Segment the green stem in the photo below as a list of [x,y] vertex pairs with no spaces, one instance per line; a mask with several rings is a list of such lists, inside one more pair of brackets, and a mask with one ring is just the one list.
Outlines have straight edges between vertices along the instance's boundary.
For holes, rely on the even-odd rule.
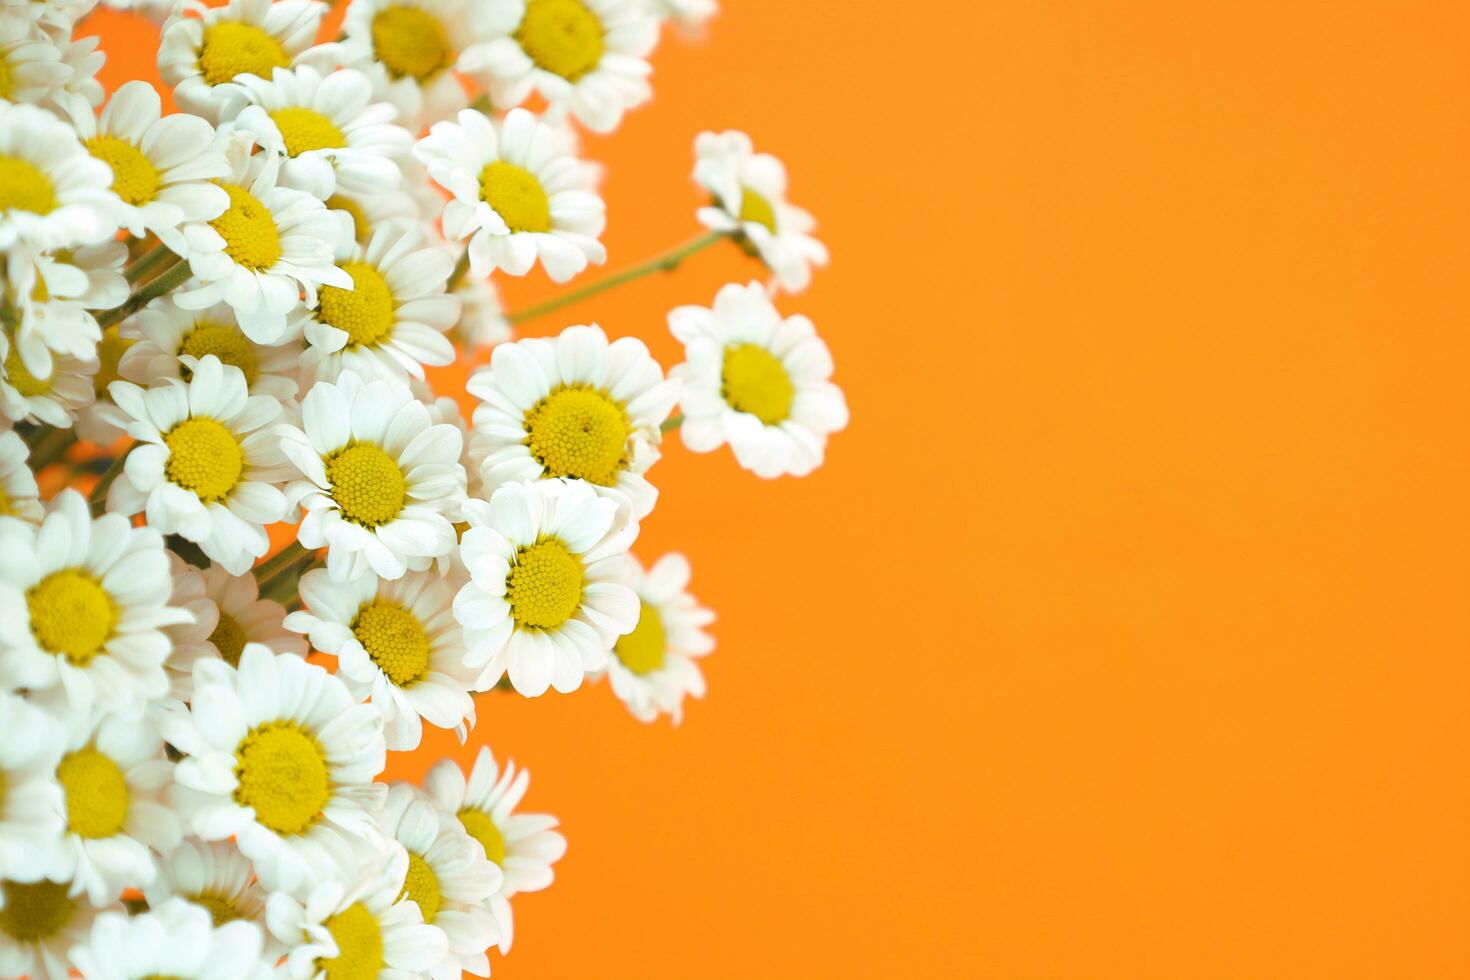
[[446,292],[452,293],[463,279],[469,267],[468,246],[465,251],[461,254],[446,284]]
[[177,259],[174,264],[138,290],[121,306],[96,314],[98,326],[104,329],[130,316],[156,298],[166,295],[189,279],[191,272],[188,262]]
[[307,553],[305,548],[297,541],[294,540],[275,554],[270,556],[252,570],[258,582],[263,583],[272,577],[283,568],[291,564]]
[[680,427],[684,421],[685,418],[683,414],[679,414],[670,417],[660,424],[661,432],[669,432]]
[[288,607],[297,599],[300,579],[311,568],[317,563],[317,556],[313,553],[306,553],[303,557],[282,568],[260,584],[260,598],[274,600]]
[[693,239],[669,251],[648,260],[532,307],[509,315],[508,320],[513,324],[539,317],[626,283],[655,272],[672,272],[688,257],[727,237],[723,232],[711,232]]
[[64,456],[68,450],[77,440],[74,428],[58,428],[50,426],[42,426],[33,433],[28,463],[33,472],[38,472]]
[[125,269],[125,277],[130,284],[135,284],[155,271],[160,264],[174,254],[163,245],[159,244],[141,255]]
[[89,496],[90,509],[94,517],[100,516],[105,509],[107,494],[111,485],[123,471],[126,459],[132,448],[116,456],[108,468],[101,476]]

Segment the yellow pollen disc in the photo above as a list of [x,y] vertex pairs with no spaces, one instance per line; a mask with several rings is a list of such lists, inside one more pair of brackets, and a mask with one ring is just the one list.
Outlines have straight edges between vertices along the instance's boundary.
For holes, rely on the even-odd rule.
[[340,950],[336,957],[318,959],[317,965],[325,974],[326,980],[374,980],[383,968],[383,942],[380,923],[362,903],[356,903],[328,918],[323,922]]
[[[255,347],[237,326],[198,322],[183,339],[178,352],[201,359],[211,353],[223,363],[240,369],[248,386],[253,385],[258,376],[258,354]],[[180,374],[185,380],[189,379],[193,372],[181,365]]]
[[304,107],[287,107],[269,114],[281,133],[289,156],[294,157],[306,152],[324,149],[340,149],[347,146],[346,138],[334,123],[322,113]]
[[616,642],[614,652],[625,666],[635,674],[644,675],[657,671],[664,665],[667,644],[666,633],[658,609],[646,602],[640,602],[640,618],[633,631],[619,638]]
[[152,200],[157,192],[161,183],[161,174],[141,151],[127,142],[112,136],[98,136],[86,141],[86,146],[90,154],[108,164],[113,173],[112,190],[125,202],[134,206],[140,206]]
[[76,903],[67,896],[68,886],[64,883],[44,880],[29,884],[5,880],[1,886],[5,902],[0,910],[0,931],[20,943],[31,943],[55,936],[71,921],[77,909]]
[[739,219],[743,222],[752,222],[763,226],[774,235],[777,231],[775,213],[773,206],[767,198],[748,187],[741,187],[742,195]]
[[246,189],[235,184],[219,183],[229,196],[230,206],[224,213],[209,222],[225,241],[225,250],[232,260],[245,268],[256,271],[272,267],[282,254],[279,235],[273,216],[269,210]]
[[741,343],[728,346],[725,351],[722,372],[722,395],[728,404],[737,411],[751,413],[768,425],[775,425],[788,418],[795,394],[795,388],[784,365],[774,354],[757,344]]
[[524,16],[515,33],[516,39],[526,54],[540,68],[574,82],[600,64],[605,49],[603,24],[582,0],[529,0]]
[[458,813],[458,818],[468,834],[481,844],[487,858],[497,865],[503,864],[506,853],[506,844],[502,833],[488,814],[477,808],[465,808]]
[[390,600],[377,599],[363,605],[352,625],[353,633],[376,665],[396,685],[404,688],[421,679],[427,671],[430,657],[430,643],[424,628],[416,617],[401,605]]
[[316,315],[318,320],[348,333],[348,346],[374,345],[386,338],[391,331],[394,321],[394,299],[386,281],[376,268],[366,262],[350,261],[340,266],[353,279],[354,289],[347,290],[332,286],[323,286],[319,291],[319,305]]
[[0,52],[0,99],[9,100],[13,93],[14,85],[12,71],[4,55]]
[[230,900],[223,897],[203,893],[188,897],[189,901],[205,908],[210,912],[214,926],[218,927],[228,922],[243,918],[243,914],[238,911]]
[[293,722],[278,721],[261,724],[252,729],[237,747],[235,774],[238,784],[233,797],[241,806],[253,808],[259,823],[280,834],[299,834],[309,828],[321,815],[331,796],[330,776],[323,752],[315,737]]
[[628,463],[626,447],[631,427],[624,408],[600,390],[586,387],[560,387],[527,411],[525,418],[528,445],[531,455],[546,468],[546,476],[579,478],[603,486],[615,486],[618,474]]
[[119,378],[118,365],[124,353],[135,343],[137,339],[121,336],[120,325],[114,324],[104,329],[102,338],[97,349],[99,368],[93,378],[94,393],[100,398],[107,390],[107,385]]
[[358,242],[364,243],[371,237],[372,228],[362,207],[353,200],[337,195],[332,195],[324,204],[330,210],[341,210],[347,212],[353,220],[355,237]]
[[37,379],[24,365],[19,355],[18,348],[13,338],[10,338],[10,344],[3,365],[5,381],[23,397],[35,397],[50,393],[55,375],[54,370],[51,378]]
[[232,666],[238,667],[243,648],[247,641],[246,632],[237,620],[221,609],[219,613],[218,624],[208,639],[217,649],[223,659]]
[[[58,204],[53,183],[43,171],[28,161],[12,156],[0,154],[0,211],[19,210],[45,215],[54,210]],[[0,56],[0,64],[5,63]]]
[[437,875],[423,858],[410,853],[408,869],[403,890],[398,898],[406,897],[418,903],[423,920],[427,925],[432,923],[442,903],[442,894]]
[[552,230],[549,199],[538,178],[526,169],[506,161],[498,160],[486,165],[481,171],[480,184],[482,198],[505,222],[512,232],[548,232]]
[[82,570],[71,568],[53,572],[27,591],[26,596],[32,631],[40,647],[50,653],[65,657],[74,665],[85,666],[102,652],[118,621],[119,611],[112,599],[96,580]]
[[209,85],[219,85],[230,81],[240,74],[253,74],[265,79],[271,78],[273,67],[288,67],[290,60],[281,43],[259,26],[235,21],[223,21],[206,28],[199,56],[199,67]]
[[373,19],[371,30],[375,54],[394,78],[412,77],[423,83],[454,63],[456,54],[449,45],[447,32],[439,20],[419,7],[396,4],[382,9]]
[[[13,506],[9,498],[5,492],[3,486],[0,486],[0,516],[14,515]],[[3,772],[0,772],[0,806],[3,806],[4,776]]]
[[95,748],[87,747],[72,753],[63,758],[57,769],[57,777],[64,791],[68,818],[68,829],[82,837],[91,839],[111,837],[122,829],[128,812],[130,798],[123,772],[113,760]]
[[535,629],[553,629],[565,623],[578,609],[582,594],[583,565],[579,557],[571,552],[559,539],[549,538],[536,544],[520,549],[507,577],[506,596],[517,627]]
[[333,498],[338,504],[345,518],[367,527],[376,527],[391,521],[402,511],[407,494],[405,478],[396,462],[378,446],[364,443],[351,445],[326,458],[326,470]]
[[166,466],[166,476],[173,483],[193,492],[205,503],[221,501],[239,484],[245,463],[243,451],[235,435],[218,421],[204,416],[184,420],[168,432],[164,439],[170,453]]

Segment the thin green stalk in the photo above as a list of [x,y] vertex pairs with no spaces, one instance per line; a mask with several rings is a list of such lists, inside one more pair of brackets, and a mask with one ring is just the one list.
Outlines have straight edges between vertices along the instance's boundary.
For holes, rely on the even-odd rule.
[[447,282],[446,291],[452,293],[463,279],[469,267],[469,263],[468,246],[462,254],[461,254]]
[[152,273],[156,271],[157,267],[174,254],[163,245],[159,244],[141,255],[125,269],[125,277],[130,284],[134,284],[146,278]]
[[63,457],[77,439],[74,429],[42,426],[33,432],[30,442],[29,466],[34,472],[38,472]]
[[292,542],[254,568],[253,572],[258,582],[264,583],[283,568],[288,566],[298,560],[308,552],[297,540]]
[[684,421],[685,417],[682,413],[670,417],[660,424],[660,428],[662,432],[669,432],[680,427]]
[[98,313],[96,319],[99,326],[104,329],[130,316],[156,298],[166,295],[189,279],[191,272],[188,262],[176,258],[175,263],[138,290],[123,304],[113,309]]
[[117,455],[107,469],[101,476],[89,496],[90,509],[94,517],[100,516],[105,509],[106,501],[109,488],[116,479],[123,471],[126,459],[131,452],[131,448]]
[[269,578],[261,583],[260,594],[262,598],[274,600],[288,607],[297,599],[300,579],[309,570],[317,564],[317,556],[313,553],[307,553],[300,559],[282,568]]

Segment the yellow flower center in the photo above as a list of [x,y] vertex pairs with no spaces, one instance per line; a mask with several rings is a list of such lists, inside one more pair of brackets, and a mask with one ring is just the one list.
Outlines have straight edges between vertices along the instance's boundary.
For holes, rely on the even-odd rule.
[[282,254],[279,234],[272,213],[244,187],[227,183],[219,183],[229,196],[230,206],[224,213],[209,222],[225,241],[225,251],[237,264],[254,271],[271,268]]
[[512,232],[549,232],[552,228],[548,196],[537,177],[526,169],[502,160],[497,160],[485,166],[481,171],[480,184],[482,198],[505,222]]
[[774,235],[777,231],[775,213],[773,206],[767,198],[748,187],[741,186],[742,195],[739,219],[743,222],[753,222],[763,226]]
[[[0,486],[0,516],[8,516],[14,513],[13,506],[8,496],[5,492],[3,486]],[[0,805],[3,805],[4,775],[0,772]]]
[[640,600],[640,617],[633,631],[619,638],[616,642],[614,652],[625,666],[635,674],[645,675],[660,669],[664,664],[667,645],[666,632],[657,608]]
[[[21,210],[43,215],[48,214],[56,208],[58,204],[53,183],[44,172],[29,161],[0,153],[0,211]],[[0,64],[4,63],[0,57]]]
[[402,511],[406,497],[406,481],[397,463],[378,446],[364,443],[349,445],[326,459],[326,471],[333,498],[338,503],[345,518],[367,527],[378,527],[391,521]]
[[397,4],[382,9],[373,19],[371,30],[375,54],[394,78],[413,77],[422,83],[454,63],[456,54],[449,45],[447,32],[439,20],[419,7]]
[[573,82],[599,65],[605,50],[603,24],[582,0],[529,0],[524,16],[515,33],[516,39],[527,55],[540,68]]
[[112,190],[125,202],[134,206],[140,206],[152,200],[161,185],[161,174],[141,151],[127,142],[112,136],[101,135],[86,141],[86,146],[91,155],[107,163],[113,173]]
[[294,157],[306,152],[324,149],[341,149],[347,145],[346,138],[334,123],[322,113],[304,107],[287,107],[269,114],[281,133],[289,156]]
[[[223,363],[240,369],[248,386],[255,382],[259,373],[257,349],[237,326],[211,323],[202,321],[197,323],[182,340],[178,353],[201,358],[213,354]],[[186,381],[192,376],[192,370],[182,365],[179,372]]]
[[326,980],[374,980],[384,966],[383,941],[380,924],[368,909],[361,903],[354,904],[326,919],[324,924],[334,939],[339,951],[336,957],[318,959],[317,965],[325,974]]
[[223,21],[206,28],[199,57],[199,67],[209,85],[219,85],[230,81],[239,74],[253,74],[265,79],[271,78],[273,68],[288,66],[291,61],[281,43],[259,26],[235,21]]
[[502,833],[488,814],[478,808],[466,808],[458,812],[458,818],[468,834],[482,845],[487,858],[497,865],[503,864],[506,852],[506,844]]
[[341,210],[347,212],[354,222],[354,236],[359,243],[364,243],[371,237],[372,228],[364,210],[357,202],[339,195],[332,195],[324,204],[330,210]]
[[215,646],[222,658],[232,666],[238,667],[243,648],[247,641],[245,630],[236,619],[221,609],[219,613],[217,626],[207,639]]
[[580,605],[584,567],[579,557],[573,553],[558,538],[549,538],[536,544],[520,548],[507,578],[506,598],[518,627],[534,629],[555,629],[570,619]]
[[37,380],[25,366],[19,355],[18,348],[12,336],[3,365],[6,382],[24,397],[34,397],[47,394],[51,391],[55,370],[50,378]]
[[390,333],[394,322],[394,299],[386,281],[379,271],[370,264],[359,261],[349,261],[340,266],[353,280],[354,288],[350,290],[324,285],[319,292],[318,320],[347,332],[349,346],[376,345]]
[[442,904],[442,893],[437,876],[430,865],[420,856],[409,853],[409,863],[404,888],[399,896],[400,900],[405,896],[418,904],[423,919],[426,924],[431,924]]
[[750,343],[741,343],[726,347],[722,370],[722,395],[728,404],[737,411],[751,413],[768,425],[776,425],[789,417],[795,393],[795,387],[782,361],[762,346]]
[[77,904],[67,896],[68,886],[64,883],[43,880],[28,884],[6,880],[0,887],[3,891],[4,903],[0,910],[0,931],[19,943],[32,943],[50,938],[66,927],[76,913]]
[[325,756],[315,737],[292,721],[277,721],[261,724],[252,729],[237,747],[235,774],[238,784],[233,796],[238,804],[254,810],[259,823],[279,834],[299,834],[309,828],[320,816],[331,796],[331,784]]
[[246,917],[234,905],[232,901],[226,898],[206,893],[189,896],[188,901],[203,907],[209,911],[215,928],[228,922],[238,920]]
[[99,398],[106,394],[108,384],[119,379],[118,366],[124,353],[135,343],[136,339],[122,336],[118,323],[104,328],[102,340],[98,343],[97,354],[100,366],[93,377],[94,393]]
[[193,492],[205,503],[221,501],[239,484],[245,463],[243,451],[235,435],[218,421],[207,417],[195,417],[183,421],[168,432],[164,439],[170,453],[166,466],[166,475],[171,482]]
[[602,391],[588,387],[564,386],[554,391],[526,412],[527,446],[532,456],[545,467],[547,476],[579,478],[603,486],[615,486],[618,473],[628,462],[626,448],[631,426],[625,409]]
[[124,775],[114,760],[93,747],[88,747],[66,755],[58,766],[57,777],[64,790],[69,830],[84,838],[94,839],[110,837],[121,831],[128,812],[130,799]]
[[352,625],[353,633],[376,665],[396,685],[404,688],[421,679],[427,671],[430,657],[430,641],[420,621],[408,609],[390,600],[376,599],[363,605]]
[[4,54],[0,52],[0,98],[8,100],[12,97],[14,87],[12,70]]
[[26,592],[32,631],[40,647],[53,655],[64,656],[74,665],[86,666],[103,650],[119,619],[119,610],[109,595],[94,578],[80,569],[70,568],[51,573]]

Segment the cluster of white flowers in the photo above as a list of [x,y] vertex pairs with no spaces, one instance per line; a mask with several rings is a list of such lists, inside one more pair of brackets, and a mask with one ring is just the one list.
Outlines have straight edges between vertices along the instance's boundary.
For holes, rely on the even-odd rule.
[[[649,57],[665,23],[698,30],[714,0],[349,0],[339,38],[322,39],[320,0],[103,0],[159,24],[158,64],[178,113],[145,81],[102,91],[97,37],[75,36],[96,0],[0,0],[0,977],[126,979],[489,975],[488,949],[512,944],[511,896],[547,887],[566,845],[552,817],[517,812],[529,777],[481,748],[469,775],[442,759],[418,787],[380,782],[388,752],[418,748],[425,723],[469,737],[480,692],[567,693],[602,675],[639,720],[680,716],[686,696],[702,697],[712,615],[689,595],[690,565],[673,553],[644,568],[629,551],[659,496],[649,474],[671,429],[696,453],[729,444],[740,465],[762,477],[809,474],[848,415],[827,349],[806,317],[778,314],[775,297],[804,288],[827,257],[808,214],[787,202],[784,168],[739,132],[700,134],[694,146],[704,235],[636,269],[668,269],[700,249],[731,242],[760,263],[767,281],[726,285],[708,307],[680,306],[668,318],[686,360],[666,373],[640,340],[577,324],[552,337],[512,340],[511,324],[636,277],[616,274],[518,315],[501,310],[493,277],[541,270],[559,284],[606,260],[599,166],[577,158],[578,127],[604,134],[651,95]],[[467,380],[473,417],[431,389],[429,373],[460,358],[483,363]]]

